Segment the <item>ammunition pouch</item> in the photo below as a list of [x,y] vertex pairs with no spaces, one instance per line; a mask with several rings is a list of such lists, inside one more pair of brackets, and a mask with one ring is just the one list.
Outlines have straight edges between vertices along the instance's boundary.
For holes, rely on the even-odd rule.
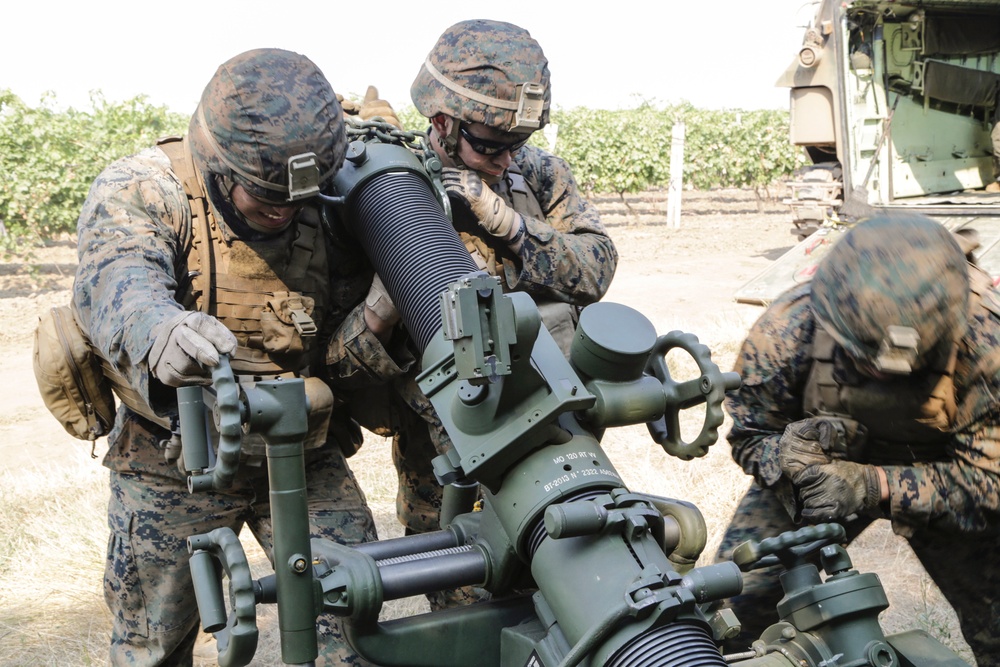
[[311,316],[314,308],[315,299],[295,293],[281,292],[267,298],[267,306],[260,314],[264,350],[273,354],[301,354],[312,347],[311,341],[315,339],[317,327]]
[[44,404],[69,434],[81,440],[93,441],[109,432],[115,418],[115,402],[110,383],[104,377],[99,360],[73,314],[71,305],[52,307],[40,317],[34,336],[33,365],[37,384]]

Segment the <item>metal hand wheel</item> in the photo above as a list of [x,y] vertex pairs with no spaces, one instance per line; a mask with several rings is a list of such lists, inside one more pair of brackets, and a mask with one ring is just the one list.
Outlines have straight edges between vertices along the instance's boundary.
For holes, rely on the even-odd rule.
[[[741,381],[739,375],[734,372],[723,373],[711,359],[711,353],[707,346],[700,343],[694,334],[673,331],[658,338],[650,354],[645,371],[658,379],[662,383],[665,399],[664,417],[646,424],[652,438],[670,454],[684,460],[705,456],[708,447],[718,440],[718,428],[723,423],[724,417],[722,407],[725,391],[738,388]],[[675,348],[680,348],[689,354],[695,361],[701,374],[700,378],[678,383],[672,379],[666,363],[666,353]],[[702,403],[706,405],[705,420],[699,433],[690,443],[681,439],[679,419],[680,411]]]
[[[246,555],[235,532],[228,528],[218,528],[206,534],[193,536],[188,539],[188,549],[191,554],[190,565],[198,609],[204,631],[215,633],[219,652],[218,663],[221,667],[241,667],[250,663],[256,651],[259,636],[255,614],[256,598],[255,587]],[[222,594],[221,571],[216,562],[220,563],[229,578],[229,595],[231,611],[227,616]]]
[[221,490],[230,488],[238,468],[240,457],[243,431],[241,421],[241,390],[235,379],[227,355],[220,355],[220,362],[212,371],[212,390],[215,394],[214,417],[220,436],[216,463],[212,468],[199,475],[191,475],[188,480],[189,491],[213,490]]

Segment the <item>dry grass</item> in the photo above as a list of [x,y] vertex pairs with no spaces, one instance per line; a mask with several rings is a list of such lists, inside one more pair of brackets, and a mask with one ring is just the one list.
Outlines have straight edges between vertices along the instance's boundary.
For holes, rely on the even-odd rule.
[[[34,473],[0,477],[0,665],[106,665],[110,620],[103,601],[101,584],[105,536],[106,472],[97,465],[62,470],[52,474]],[[731,512],[750,480],[732,463],[723,437],[704,458],[685,463],[667,455],[652,441],[643,425],[609,430],[602,444],[630,489],[691,501],[702,511],[709,529],[709,542],[701,561],[710,562]],[[920,626],[971,660],[950,608],[916,562],[903,541],[893,536],[884,523],[861,538],[850,551],[859,570],[879,572],[894,605],[881,617],[888,632]],[[395,519],[395,477],[386,440],[371,437],[361,452],[351,460],[377,520],[381,537],[398,536],[402,531]],[[701,339],[713,349],[713,358],[724,370],[731,366],[745,323],[724,323],[701,333]],[[258,609],[262,638],[257,663],[281,664],[274,608]],[[394,602],[384,613],[385,618],[427,610],[424,601],[413,599]],[[265,556],[250,537],[243,542],[257,577],[270,570]],[[684,437],[689,440],[700,428],[702,416],[696,408],[683,420]],[[684,380],[692,370],[687,360],[670,355],[671,374]],[[206,656],[213,655],[214,643],[204,646]],[[211,659],[198,661],[199,666],[215,664]]]

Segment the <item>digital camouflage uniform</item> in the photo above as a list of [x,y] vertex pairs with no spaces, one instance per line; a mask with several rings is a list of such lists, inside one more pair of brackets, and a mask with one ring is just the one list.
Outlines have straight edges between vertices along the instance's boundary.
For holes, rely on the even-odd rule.
[[[254,235],[219,191],[215,173],[202,172],[210,194],[213,243],[221,246],[230,274],[215,276],[222,285],[286,283],[316,298],[311,314],[321,335],[303,350],[272,351],[259,333],[266,305],[227,306],[236,296],[197,294],[198,272],[190,271],[198,251],[192,245],[192,205],[165,151],[158,146],[115,162],[102,172],[91,189],[78,223],[79,265],[74,285],[74,308],[97,351],[166,424],[176,412],[175,392],[152,376],[147,359],[157,325],[177,315],[183,306],[202,306],[226,323],[241,318],[232,368],[271,368],[269,375],[321,375],[325,353],[329,355],[331,382],[360,372],[384,379],[402,371],[369,331],[358,325],[373,272],[359,248],[345,239],[318,235],[313,253],[326,252],[321,280],[293,265],[295,242],[303,236],[301,217],[275,235]],[[267,472],[261,460],[242,459],[232,489],[191,494],[176,462],[165,460],[163,446],[171,436],[168,430],[121,404],[103,463],[110,469],[109,540],[105,575],[105,597],[113,617],[111,663],[117,665],[190,665],[199,623],[185,539],[226,525],[237,533],[246,525],[269,555],[273,546]],[[320,71],[305,57],[271,49],[244,53],[219,67],[192,122],[190,137],[208,117],[212,127],[241,127],[247,138],[259,130],[253,123],[281,127],[284,139],[296,153],[318,132],[343,131],[339,105],[316,92],[334,94]],[[341,448],[351,450],[360,432],[348,419],[333,415],[329,433],[321,433],[305,457],[311,535],[350,544],[377,538],[373,518]],[[338,620],[320,617],[320,664],[366,664],[343,641]],[[332,174],[343,158],[343,141],[320,156],[321,170]],[[242,102],[268,112],[249,120]],[[263,143],[275,131],[264,128],[263,136],[241,144]],[[257,174],[280,182],[281,175],[261,173]],[[230,122],[218,120],[231,113]]]
[[[512,164],[499,182],[489,187],[524,220],[525,230],[522,245],[515,254],[505,242],[485,231],[465,204],[453,201],[453,225],[480,268],[500,278],[503,291],[522,291],[532,296],[539,308],[544,324],[567,355],[579,309],[604,297],[617,266],[617,251],[601,222],[596,208],[583,197],[566,161],[540,148],[526,145],[512,153]],[[537,42],[523,28],[498,21],[474,20],[457,23],[444,32],[421,67],[410,91],[416,108],[428,119],[441,113],[466,122],[476,122],[505,131],[515,122],[514,110],[496,105],[517,100],[517,83],[534,82],[543,87],[544,109],[539,112],[539,127],[547,123],[550,94],[548,64]],[[411,408],[397,415],[393,452],[400,480],[396,514],[411,533],[439,529],[438,519],[442,490],[431,469],[431,458],[451,446],[438,419],[410,376],[396,388]],[[430,436],[427,431],[425,420],[432,423]]]
[[[847,449],[847,459],[884,468],[889,486],[889,500],[872,511],[843,521],[850,542],[877,518],[889,518],[895,533],[902,535],[960,617],[963,633],[981,665],[1000,665],[1000,568],[990,556],[1000,545],[1000,351],[1000,311],[988,277],[972,268],[967,328],[959,331],[957,349],[949,342],[953,360],[941,386],[953,387],[950,406],[931,399],[923,379],[937,372],[929,368],[906,375],[873,380],[858,373],[840,345],[835,346],[830,362],[839,397],[868,434],[864,446]],[[719,560],[729,560],[734,547],[749,539],[758,540],[797,528],[782,498],[783,473],[778,458],[779,441],[787,425],[817,414],[806,407],[813,366],[822,363],[813,345],[826,331],[817,321],[813,288],[820,275],[810,283],[793,288],[778,298],[754,324],[739,353],[735,368],[744,382],[738,391],[727,396],[726,408],[734,423],[728,436],[734,459],[755,481],[737,509],[718,551]],[[875,311],[852,312],[858,301],[891,297],[910,271],[880,271],[887,283],[864,285],[873,265],[894,262],[884,251],[895,235],[907,235],[907,229],[880,221],[879,235],[862,263],[838,267],[829,284],[842,281],[840,312],[831,313],[831,319],[863,321]],[[782,594],[775,567],[745,573],[743,593],[729,602],[745,628],[739,640],[727,644],[727,650],[743,650],[769,625],[777,621],[775,607]],[[946,272],[924,271],[929,283],[912,287],[914,294],[927,296],[946,280]],[[941,330],[941,312],[931,312],[924,320]]]

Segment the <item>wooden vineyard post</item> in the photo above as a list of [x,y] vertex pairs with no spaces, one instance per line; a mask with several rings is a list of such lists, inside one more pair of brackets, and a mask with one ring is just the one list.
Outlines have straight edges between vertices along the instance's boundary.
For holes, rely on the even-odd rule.
[[667,224],[674,228],[679,228],[680,223],[683,176],[685,125],[683,121],[674,123],[672,130],[669,183],[668,188],[667,213]]

